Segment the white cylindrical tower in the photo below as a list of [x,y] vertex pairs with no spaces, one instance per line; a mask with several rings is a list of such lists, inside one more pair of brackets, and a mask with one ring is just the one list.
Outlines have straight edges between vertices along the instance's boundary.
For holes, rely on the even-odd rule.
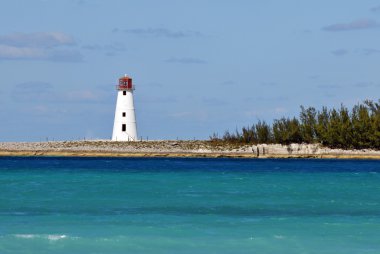
[[126,75],[119,79],[119,83],[117,86],[117,90],[118,92],[116,106],[114,122],[112,138],[113,141],[137,141],[137,131],[135,113],[133,97],[133,90],[135,89],[132,83],[132,79]]

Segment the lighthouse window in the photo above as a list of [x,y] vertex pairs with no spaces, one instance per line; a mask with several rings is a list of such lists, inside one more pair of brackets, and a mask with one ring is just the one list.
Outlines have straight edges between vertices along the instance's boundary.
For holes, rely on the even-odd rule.
[[126,91],[123,91],[123,95],[126,95]]
[[126,124],[122,124],[122,131],[125,132],[126,130]]
[[122,112],[122,117],[126,117],[126,112]]

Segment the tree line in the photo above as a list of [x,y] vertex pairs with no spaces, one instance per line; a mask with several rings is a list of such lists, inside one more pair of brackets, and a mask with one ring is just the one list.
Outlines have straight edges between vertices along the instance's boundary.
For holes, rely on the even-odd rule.
[[317,110],[313,107],[304,108],[302,105],[299,117],[275,119],[271,125],[262,120],[252,125],[233,132],[227,131],[220,137],[215,133],[210,136],[210,140],[251,144],[276,143],[286,145],[293,143],[318,143],[331,148],[356,149],[363,149],[367,148],[380,149],[380,98],[377,102],[367,100],[354,106],[351,110],[350,110],[342,104],[339,109],[323,107],[321,110]]

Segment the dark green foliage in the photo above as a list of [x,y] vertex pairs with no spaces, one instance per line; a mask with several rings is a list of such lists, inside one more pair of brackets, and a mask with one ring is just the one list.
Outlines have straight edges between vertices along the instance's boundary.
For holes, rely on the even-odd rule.
[[242,130],[241,138],[244,143],[257,143],[257,135],[256,130],[254,124],[252,127],[248,127],[248,128],[243,127]]
[[302,139],[301,130],[299,122],[296,118],[291,119],[287,118],[287,119],[283,118],[279,120],[275,120],[272,127],[274,140],[275,143],[285,144],[296,143],[302,143]]
[[330,119],[330,115],[328,109],[325,107],[323,107],[321,111],[318,112],[317,116],[315,129],[316,139],[319,142],[323,145],[327,145],[328,146],[327,140],[328,138],[328,131]]
[[352,127],[354,130],[354,134],[353,132],[354,137],[355,147],[360,148],[370,148],[371,144],[370,140],[372,135],[372,130],[370,113],[368,108],[366,105],[360,104],[361,105],[357,105],[353,108],[352,117],[351,124],[352,122]]
[[362,103],[354,106],[351,111],[342,105],[339,109],[328,109],[324,107],[319,111],[312,107],[307,108],[301,107],[301,111],[298,119],[283,118],[274,120],[272,126],[263,121],[259,121],[250,127],[243,127],[240,133],[237,129],[233,134],[227,130],[221,139],[215,133],[209,138],[212,140],[220,140],[230,142],[258,144],[259,143],[277,143],[281,144],[300,143],[320,143],[331,148],[358,149],[370,148],[375,149],[380,149],[380,100],[377,102],[367,100]]
[[370,137],[370,142],[374,145],[372,146],[377,148],[380,147],[380,99],[378,104],[372,101],[367,100],[365,103],[369,108],[371,115],[371,124],[372,134]]
[[257,137],[257,142],[260,143],[272,143],[272,138],[271,127],[264,121],[258,121],[258,122],[255,126]]
[[317,140],[315,140],[316,136],[316,122],[317,124],[316,117],[316,112],[315,108],[311,107],[310,107],[306,109],[302,106],[301,105],[300,122],[301,124],[300,129],[302,136],[303,141],[307,143],[313,143]]
[[348,109],[342,105],[339,112],[340,122],[340,139],[339,139],[342,148],[354,148],[353,141],[353,129],[351,123],[351,121]]
[[331,147],[338,147],[340,148],[342,143],[341,142],[340,138],[341,134],[340,117],[338,111],[335,109],[334,109],[330,111],[330,120],[328,124],[328,127],[327,138],[325,141],[326,144]]

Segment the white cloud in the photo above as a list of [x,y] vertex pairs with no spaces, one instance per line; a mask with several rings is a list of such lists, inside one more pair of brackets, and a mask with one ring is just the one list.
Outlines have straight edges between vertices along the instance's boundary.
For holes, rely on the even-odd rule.
[[43,50],[39,48],[19,47],[4,45],[0,45],[0,59],[25,59],[42,58],[46,57],[46,55]]
[[275,113],[286,113],[288,110],[286,108],[282,107],[276,107],[274,110]]
[[337,49],[331,52],[331,53],[336,56],[343,56],[349,53],[349,51],[345,49]]
[[195,111],[188,111],[176,112],[168,114],[169,117],[176,119],[183,119],[201,121],[205,121],[209,119],[209,114],[204,110],[199,110]]
[[363,54],[368,56],[371,55],[380,53],[380,50],[371,48],[365,48],[360,51],[363,53]]
[[98,89],[86,90],[87,89],[78,90],[58,91],[55,86],[49,83],[43,82],[26,82],[14,86],[11,94],[12,98],[15,102],[19,102],[31,104],[40,103],[44,102],[45,103],[53,104],[62,103],[103,103],[109,101],[110,95],[107,91],[103,91]]
[[18,33],[0,36],[0,60],[45,60],[59,62],[81,62],[83,57],[79,51],[65,48],[67,46],[75,45],[75,42],[71,36],[57,32],[47,32],[45,33],[29,33],[31,34]]
[[207,62],[201,59],[195,58],[183,57],[181,58],[170,58],[165,60],[165,62],[169,63],[173,63],[188,64],[204,64]]
[[28,47],[19,47],[3,45],[0,45],[0,60],[45,60],[59,62],[79,62],[83,60],[83,57],[79,51],[66,49],[60,49],[62,50],[54,49],[47,49]]
[[143,37],[163,37],[176,39],[180,38],[191,37],[201,37],[202,35],[201,33],[197,31],[181,30],[177,31],[171,30],[164,28],[139,28],[127,29],[121,30],[116,28],[112,31],[117,32],[121,31],[125,33]]
[[378,6],[375,6],[370,9],[372,12],[376,12],[380,11],[380,5],[376,5]]
[[91,90],[82,90],[80,91],[72,91],[67,93],[66,96],[65,96],[68,101],[97,101],[101,100],[103,95],[95,92]]
[[39,48],[52,47],[74,45],[75,43],[74,39],[70,36],[63,33],[57,32],[42,32],[40,33],[16,33],[5,35],[0,36],[0,44],[18,47],[34,47]]
[[323,30],[331,32],[339,32],[344,31],[359,30],[370,29],[374,28],[379,27],[379,24],[375,21],[371,19],[363,19],[359,20],[356,20],[349,23],[338,23],[323,27]]

